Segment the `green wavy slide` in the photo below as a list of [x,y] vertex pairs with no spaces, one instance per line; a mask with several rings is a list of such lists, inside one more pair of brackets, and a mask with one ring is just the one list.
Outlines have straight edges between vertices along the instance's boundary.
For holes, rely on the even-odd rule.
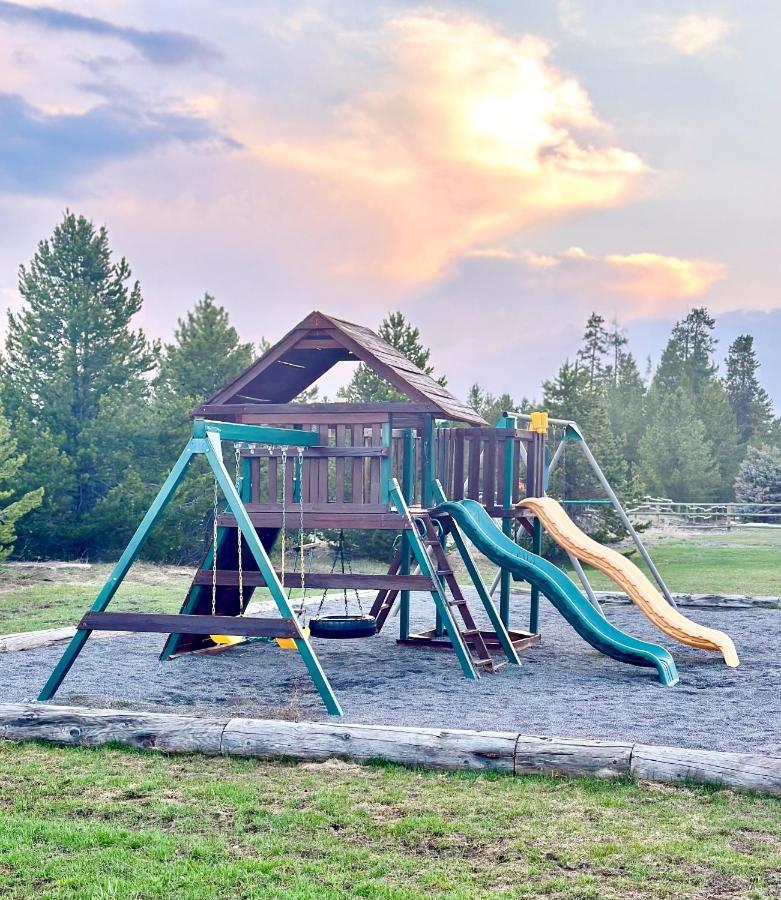
[[581,637],[598,651],[621,662],[644,667],[656,668],[660,682],[669,687],[679,681],[674,659],[665,648],[633,637],[612,625],[592,606],[566,574],[548,561],[519,547],[509,536],[505,535],[482,506],[473,500],[443,502],[432,514],[447,513],[480,552],[497,565],[507,569],[516,577],[526,581],[540,590]]

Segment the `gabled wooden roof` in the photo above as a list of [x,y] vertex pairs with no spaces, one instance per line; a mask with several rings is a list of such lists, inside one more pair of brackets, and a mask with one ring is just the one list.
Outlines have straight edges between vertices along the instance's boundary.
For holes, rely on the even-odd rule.
[[477,425],[487,424],[472,408],[454,396],[370,329],[314,311],[240,375],[203,403],[196,411],[196,415],[206,415],[210,406],[287,403],[315,382],[337,362],[346,360],[361,361],[415,403],[427,405],[429,411],[442,418]]

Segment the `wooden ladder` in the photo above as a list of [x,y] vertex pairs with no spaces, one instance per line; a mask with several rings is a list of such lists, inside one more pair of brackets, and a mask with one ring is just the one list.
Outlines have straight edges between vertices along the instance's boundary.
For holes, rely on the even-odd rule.
[[[481,633],[474,620],[448,561],[435,527],[426,510],[417,510],[412,515],[396,479],[391,479],[390,500],[404,519],[409,529],[409,543],[422,575],[429,577],[432,582],[431,594],[465,677],[474,680],[480,677],[480,671],[495,671],[500,665],[494,663]],[[456,610],[465,626],[460,628],[454,614]],[[425,538],[418,529],[417,520],[424,524]],[[448,596],[445,585],[452,591],[452,600]],[[429,554],[430,549],[434,559]]]
[[451,609],[458,612],[465,628],[460,628],[456,619],[456,625],[464,642],[469,646],[473,654],[472,659],[473,665],[477,668],[493,672],[505,665],[505,661],[494,661],[484,639],[481,631],[476,624],[466,599],[451,567],[437,528],[426,510],[412,512],[414,518],[424,524],[426,536],[421,543],[433,553],[437,576],[442,580],[449,590],[451,598],[444,600]]

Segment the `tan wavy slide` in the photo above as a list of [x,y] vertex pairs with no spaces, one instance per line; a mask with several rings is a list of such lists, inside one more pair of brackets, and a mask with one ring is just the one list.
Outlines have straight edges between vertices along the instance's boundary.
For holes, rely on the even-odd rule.
[[535,514],[555,542],[582,562],[589,564],[611,578],[655,625],[668,635],[685,644],[699,649],[721,652],[728,667],[738,667],[739,661],[733,641],[723,632],[699,625],[684,616],[669,604],[642,571],[624,556],[616,551],[600,544],[581,531],[558,502],[551,498],[525,498],[518,505]]

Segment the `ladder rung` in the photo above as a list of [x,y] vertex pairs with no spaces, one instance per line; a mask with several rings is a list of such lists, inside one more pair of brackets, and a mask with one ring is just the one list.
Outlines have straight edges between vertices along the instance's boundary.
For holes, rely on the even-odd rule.
[[439,575],[452,575],[454,574],[452,570],[448,569],[437,569],[436,574]]
[[468,629],[461,632],[462,637],[468,637],[475,636],[481,634],[480,629]]
[[500,663],[495,664],[493,659],[489,657],[484,659],[473,659],[473,665],[477,667],[496,666],[500,665]]

